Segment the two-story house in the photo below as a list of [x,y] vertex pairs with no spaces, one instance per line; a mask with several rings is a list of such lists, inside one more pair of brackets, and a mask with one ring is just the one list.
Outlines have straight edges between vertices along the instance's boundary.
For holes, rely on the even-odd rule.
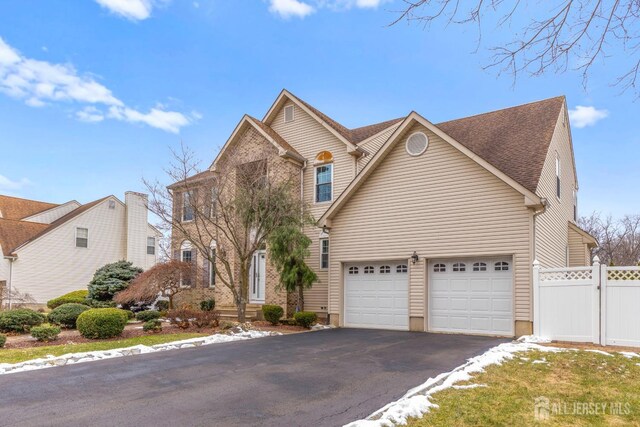
[[[434,124],[415,112],[400,118],[350,130],[284,89],[261,121],[245,115],[208,171],[191,178],[192,182],[211,179],[217,162],[228,148],[262,144],[271,148],[281,163],[270,165],[298,170],[300,196],[319,223],[304,230],[312,241],[309,264],[316,272],[320,280],[305,292],[305,307],[339,326],[514,336],[532,332],[532,262],[537,259],[545,266],[588,265],[595,240],[577,226],[577,178],[565,98],[558,97],[470,117]],[[264,303],[280,304],[291,311],[295,301],[276,289],[277,277],[263,251],[254,258],[250,300],[256,310]],[[221,306],[232,305],[227,290],[215,284],[215,266],[209,266],[210,278],[204,281],[203,292],[214,296]],[[174,252],[183,259],[194,259],[193,246],[174,235]],[[180,184],[172,185],[176,205],[181,206]]]
[[124,203],[114,196],[108,196],[86,204],[81,204],[74,200],[63,204],[57,204],[0,195],[0,287],[30,295],[37,304],[44,304],[49,300],[75,290],[86,289],[96,270],[106,264],[125,259],[144,269],[152,267],[158,260],[160,232],[148,222],[147,195],[135,192],[126,192]]

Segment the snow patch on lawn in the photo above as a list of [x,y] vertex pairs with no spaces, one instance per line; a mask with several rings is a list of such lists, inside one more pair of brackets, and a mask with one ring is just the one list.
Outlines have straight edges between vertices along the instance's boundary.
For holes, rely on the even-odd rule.
[[[433,407],[438,407],[431,400],[431,396],[440,391],[454,387],[462,388],[466,386],[456,386],[457,383],[470,380],[472,375],[483,371],[488,365],[501,364],[503,361],[513,359],[517,353],[535,350],[543,352],[558,352],[565,351],[565,349],[538,345],[541,340],[529,341],[525,339],[499,345],[490,349],[483,354],[470,359],[464,364],[456,368],[452,371],[443,373],[410,390],[400,399],[387,405],[375,412],[365,419],[349,423],[344,427],[389,427],[406,424],[409,418],[420,417],[426,413]],[[465,387],[481,386],[476,384]]]
[[593,349],[587,349],[584,351],[589,352],[599,354],[607,356],[609,356],[613,357],[613,355],[612,354],[601,350]]
[[176,349],[190,348],[220,343],[245,340],[282,334],[276,332],[251,330],[236,333],[226,334],[217,334],[154,345],[153,346],[139,345],[125,348],[78,353],[71,353],[60,356],[55,356],[49,355],[43,358],[31,360],[14,364],[0,363],[0,375],[74,364],[139,354],[143,354]]
[[620,354],[621,354],[625,357],[630,359],[636,357],[640,357],[640,354],[632,352],[625,351],[621,351]]

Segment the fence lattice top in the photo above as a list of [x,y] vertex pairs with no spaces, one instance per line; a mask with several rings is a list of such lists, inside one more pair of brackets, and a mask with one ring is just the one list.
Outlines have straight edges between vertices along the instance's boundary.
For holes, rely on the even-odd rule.
[[640,267],[607,267],[607,276],[608,280],[617,281],[640,281]]
[[549,269],[540,271],[540,281],[567,281],[592,280],[592,268],[576,268],[574,269]]

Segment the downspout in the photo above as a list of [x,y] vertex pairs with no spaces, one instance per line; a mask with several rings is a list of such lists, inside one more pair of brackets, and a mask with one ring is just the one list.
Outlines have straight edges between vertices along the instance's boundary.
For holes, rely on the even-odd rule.
[[14,256],[5,256],[4,258],[8,260],[9,260],[9,267],[8,288],[8,309],[12,309],[12,278],[13,262],[18,258]]
[[537,242],[536,234],[537,236],[536,229],[536,217],[545,212],[546,212],[547,203],[547,199],[545,198],[541,198],[540,201],[541,199],[542,208],[538,210],[534,211],[533,216],[533,257],[532,257],[534,261],[537,260],[537,247],[536,240]]

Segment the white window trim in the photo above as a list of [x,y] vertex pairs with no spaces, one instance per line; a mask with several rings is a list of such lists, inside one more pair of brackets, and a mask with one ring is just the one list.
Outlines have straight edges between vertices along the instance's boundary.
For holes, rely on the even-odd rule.
[[[146,246],[147,250],[146,254],[149,256],[153,255],[154,256],[156,255],[157,251],[157,238],[154,236],[147,236],[147,244]],[[154,252],[153,254],[149,254],[148,251],[151,246],[149,244],[149,239],[153,239],[154,242],[153,247]]]
[[[83,249],[88,249],[89,239],[89,231],[88,227],[75,227],[75,235],[74,244],[76,248]],[[86,239],[87,241],[87,245],[86,247],[78,246],[77,242],[78,236],[78,230],[80,229],[87,230],[87,235]]]
[[[319,250],[320,254],[319,265],[321,270],[328,270],[329,266],[329,262],[330,244],[329,239],[325,237],[319,239]],[[328,250],[326,254],[327,256],[327,266],[325,267],[322,266],[322,259],[324,254],[323,251],[323,241],[327,241],[328,243]]]
[[[295,121],[295,110],[296,112],[295,104],[287,104],[289,105],[285,105],[283,109],[283,123],[290,123]],[[287,117],[286,111],[289,107],[290,108],[292,112],[292,116],[291,120],[286,120],[286,115]]]
[[[418,131],[412,133],[406,138],[405,143],[405,152],[412,157],[417,157],[423,154],[428,149],[429,143],[429,137],[423,132]],[[419,134],[425,137],[426,142],[425,146],[420,152],[416,153],[411,153],[408,148],[408,142],[411,137],[417,134]]]
[[[319,164],[315,165],[313,170],[314,178],[313,197],[314,205],[320,205],[332,203],[334,199],[334,162],[326,162]],[[331,164],[331,199],[326,201],[321,202],[317,202],[317,169],[320,167],[326,166]]]

